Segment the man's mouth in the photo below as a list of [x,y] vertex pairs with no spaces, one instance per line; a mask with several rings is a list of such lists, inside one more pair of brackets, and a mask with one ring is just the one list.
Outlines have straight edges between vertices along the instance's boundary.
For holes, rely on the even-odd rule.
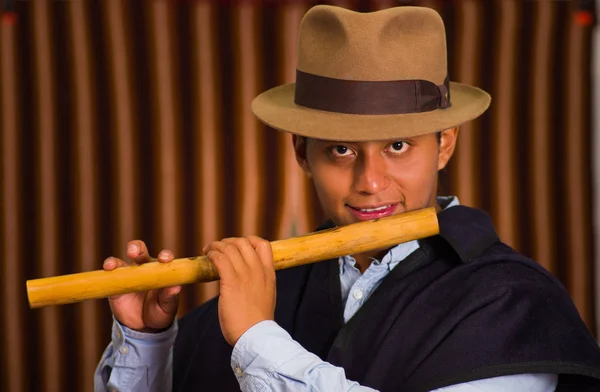
[[377,206],[354,206],[346,205],[351,213],[360,220],[366,220],[377,219],[388,216],[392,215],[396,208],[399,203],[394,203],[392,204],[388,204]]
[[372,208],[355,208],[358,210],[362,212],[372,212],[384,210],[392,206],[390,205],[384,205],[384,206]]

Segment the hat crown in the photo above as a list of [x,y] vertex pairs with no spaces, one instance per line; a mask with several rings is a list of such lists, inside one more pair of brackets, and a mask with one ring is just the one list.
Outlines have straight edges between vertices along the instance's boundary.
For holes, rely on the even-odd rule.
[[398,7],[370,13],[360,13],[338,7],[321,5],[311,8],[304,17],[300,26],[298,49],[298,70],[308,73],[338,79],[364,81],[426,80],[439,85],[443,84],[447,76],[447,61],[445,27],[440,16],[434,9],[418,7]]

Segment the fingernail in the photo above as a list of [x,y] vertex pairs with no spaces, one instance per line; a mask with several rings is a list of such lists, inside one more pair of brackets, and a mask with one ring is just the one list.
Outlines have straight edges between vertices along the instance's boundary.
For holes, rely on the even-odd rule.
[[167,259],[169,257],[169,253],[168,252],[164,250],[159,253],[158,258],[163,259]]
[[108,257],[104,262],[104,266],[107,267],[111,267],[115,265],[114,257]]
[[127,249],[127,253],[130,254],[138,253],[139,248],[138,247],[136,244],[130,244]]

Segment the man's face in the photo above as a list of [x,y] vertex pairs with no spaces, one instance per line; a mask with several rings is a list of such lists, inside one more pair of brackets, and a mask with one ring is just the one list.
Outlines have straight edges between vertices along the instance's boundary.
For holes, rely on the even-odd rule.
[[294,136],[294,143],[297,159],[302,168],[312,177],[320,202],[326,214],[336,225],[340,226],[360,221],[374,219],[436,205],[438,171],[446,165],[454,149],[458,130],[455,128],[442,132],[439,142],[436,134],[432,134],[397,140],[361,142],[344,142],[309,139]]

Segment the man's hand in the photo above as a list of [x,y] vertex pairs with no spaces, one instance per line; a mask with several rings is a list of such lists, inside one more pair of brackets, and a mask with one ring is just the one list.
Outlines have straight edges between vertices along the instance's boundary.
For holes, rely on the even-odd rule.
[[[174,321],[177,311],[177,296],[181,289],[181,285],[167,288],[135,293],[124,294],[115,296],[109,298],[109,303],[114,316],[122,324],[131,329],[143,332],[156,332],[168,328]],[[111,256],[104,261],[103,269],[107,271],[134,264],[141,264],[152,261],[148,253],[146,245],[143,241],[136,240],[128,243],[127,250],[127,255],[134,262],[127,262]],[[166,263],[174,259],[173,253],[168,250],[162,250],[158,256],[158,261]]]
[[249,236],[244,238],[230,238],[214,242],[204,248],[203,251],[218,269],[220,277],[219,318],[223,335],[229,344],[233,346],[244,333],[252,326],[264,320],[273,320],[274,316],[276,289],[276,280],[271,246],[269,242],[256,236]]

